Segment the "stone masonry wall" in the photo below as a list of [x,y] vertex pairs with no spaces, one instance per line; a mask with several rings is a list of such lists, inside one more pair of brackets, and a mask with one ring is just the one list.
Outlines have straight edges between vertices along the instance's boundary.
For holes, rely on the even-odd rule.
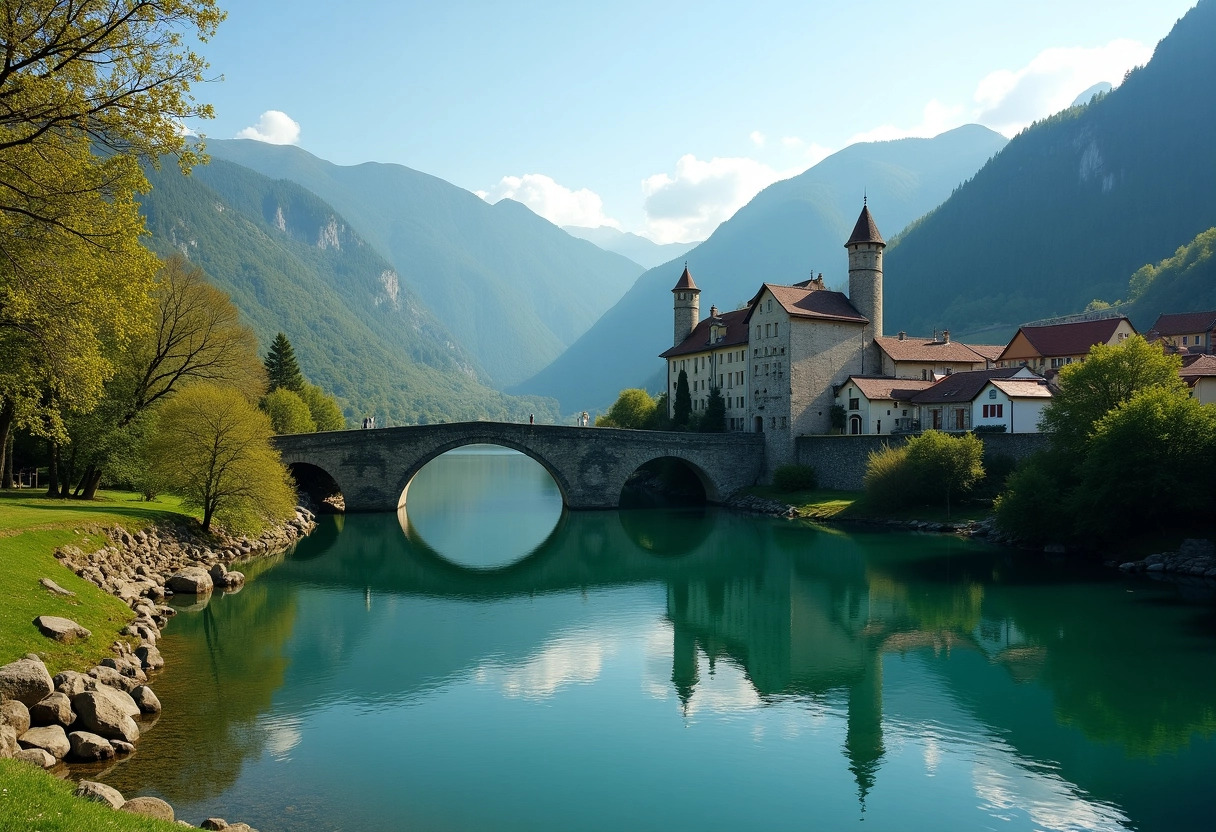
[[[819,484],[822,488],[857,491],[862,490],[867,461],[870,453],[885,446],[898,447],[907,441],[905,436],[799,436],[796,441],[796,457],[799,464],[810,465],[816,469]],[[993,434],[979,436],[985,445],[985,460],[1000,454],[1019,460],[1048,447],[1048,437],[1043,434]]]

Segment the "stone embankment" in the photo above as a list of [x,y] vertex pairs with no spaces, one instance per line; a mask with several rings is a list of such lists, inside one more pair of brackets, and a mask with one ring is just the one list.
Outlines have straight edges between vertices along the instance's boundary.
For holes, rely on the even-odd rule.
[[995,521],[992,517],[982,521],[941,522],[879,518],[851,517],[836,518],[828,517],[817,517],[801,512],[797,507],[777,500],[746,494],[734,494],[725,501],[726,507],[738,511],[793,519],[804,517],[823,522],[837,522],[858,525],[878,526],[907,531],[919,531],[954,534],[966,536],[986,537],[993,542],[1010,542],[995,526]]
[[[299,507],[290,521],[254,539],[216,534],[204,535],[185,525],[166,525],[131,534],[118,526],[106,532],[108,544],[89,554],[74,546],[63,546],[55,555],[76,574],[128,603],[136,617],[119,632],[128,639],[113,642],[113,655],[86,672],[65,671],[52,677],[36,653],[0,668],[0,757],[15,757],[50,770],[65,762],[91,763],[133,753],[140,735],[140,717],[158,713],[162,706],[149,684],[149,675],[165,665],[156,642],[176,609],[163,603],[171,594],[208,595],[217,587],[229,590],[243,585],[245,575],[227,567],[235,561],[278,552],[316,528],[313,513]],[[134,813],[173,820],[173,808],[158,799],[141,797],[128,800],[107,785],[82,781],[76,793]],[[46,637],[65,642],[93,637],[91,633],[68,619],[40,615],[32,622]],[[249,829],[214,818],[203,822],[206,829]],[[40,584],[54,594],[72,594],[47,577]]]

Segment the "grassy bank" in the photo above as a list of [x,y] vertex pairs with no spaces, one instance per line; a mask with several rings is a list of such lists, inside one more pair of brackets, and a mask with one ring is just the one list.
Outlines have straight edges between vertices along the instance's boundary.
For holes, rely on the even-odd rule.
[[952,506],[948,513],[945,507],[933,506],[910,507],[893,511],[871,504],[864,492],[840,491],[820,489],[785,492],[770,486],[757,486],[746,490],[748,494],[789,504],[797,508],[801,516],[816,520],[857,521],[884,520],[920,520],[938,523],[980,520],[992,513],[990,504],[979,502],[965,502]]
[[[53,500],[29,490],[0,491],[0,581],[4,602],[0,607],[0,664],[8,663],[31,651],[42,656],[52,674],[64,669],[84,669],[107,657],[120,629],[134,617],[126,604],[64,568],[52,555],[61,545],[72,544],[90,552],[107,544],[103,530],[118,524],[132,532],[164,520],[180,520],[190,516],[173,497],[154,502],[142,502],[136,493],[103,491],[97,501]],[[90,639],[66,646],[42,636],[32,623],[34,617],[45,614],[70,618],[94,633]],[[38,584],[44,577],[77,594],[73,598],[55,595]]]
[[71,781],[64,781],[26,763],[0,758],[0,828],[7,830],[36,830],[44,832],[175,832],[183,828],[176,824],[115,811],[107,805],[75,798],[72,793],[76,785]]

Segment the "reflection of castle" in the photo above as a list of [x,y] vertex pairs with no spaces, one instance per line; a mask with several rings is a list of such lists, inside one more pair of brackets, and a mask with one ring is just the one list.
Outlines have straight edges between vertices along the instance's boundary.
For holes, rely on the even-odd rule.
[[724,657],[742,665],[760,696],[795,695],[819,696],[844,687],[848,692],[847,730],[844,747],[863,805],[883,754],[881,653],[884,636],[902,614],[896,605],[871,593],[863,572],[849,570],[843,574],[802,576],[786,562],[773,558],[768,570],[783,572],[713,581],[694,581],[668,584],[668,615],[674,627],[673,686],[686,709],[699,682],[698,649],[712,662]]

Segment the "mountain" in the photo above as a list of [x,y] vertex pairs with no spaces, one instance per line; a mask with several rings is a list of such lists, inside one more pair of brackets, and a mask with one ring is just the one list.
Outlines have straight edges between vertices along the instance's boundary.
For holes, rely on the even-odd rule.
[[1160,314],[1194,312],[1216,310],[1216,226],[1204,231],[1169,257],[1154,265],[1145,265],[1132,276],[1129,285],[1129,305],[1121,308],[1140,332],[1147,332]]
[[1088,88],[1076,97],[1072,103],[1073,107],[1083,106],[1089,104],[1094,96],[1110,92],[1114,87],[1108,82],[1100,82]]
[[1025,129],[947,201],[889,245],[885,260],[888,328],[922,333],[946,326],[961,337],[977,330],[1079,311],[1095,298],[1111,302],[1125,296],[1127,277],[1146,263],[1156,262],[1216,224],[1216,114],[1216,48],[1216,0],[1201,0],[1158,45],[1150,63],[1130,73],[1119,87],[1083,107],[1072,108]]
[[[847,283],[847,257],[843,247],[861,208],[863,189],[869,193],[871,210],[884,234],[892,234],[938,204],[1007,142],[1003,136],[985,128],[971,124],[932,138],[856,144],[834,154],[800,175],[768,186],[685,257],[701,291],[701,314],[706,316],[712,303],[724,311],[735,309],[753,295],[761,282],[792,283],[807,279],[813,273],[823,273],[829,287]],[[670,264],[647,271],[612,309],[554,363],[513,390],[558,398],[564,411],[588,409],[612,402],[622,388],[642,385],[663,369],[658,354],[672,344],[672,287],[680,276],[682,265]]]
[[608,226],[595,227],[563,226],[564,230],[575,237],[590,241],[604,250],[616,253],[628,258],[646,269],[661,265],[679,257],[694,248],[699,242],[659,244],[639,235],[629,232],[624,232]]
[[348,422],[375,413],[381,425],[478,418],[521,420],[531,413],[557,417],[553,401],[511,399],[479,382],[477,363],[402,281],[393,267],[351,229],[346,219],[321,199],[294,183],[272,180],[240,166],[216,159],[183,178],[172,163],[148,174],[153,189],[140,200],[154,249],[162,254],[176,250],[204,269],[214,284],[228,293],[264,346],[281,330],[290,338],[304,373],[315,383],[345,399]]
[[373,163],[339,167],[293,146],[272,145],[250,140],[207,140],[207,151],[215,158],[232,161],[275,179],[286,179],[305,187],[333,206],[367,242],[393,264],[403,285],[413,290],[485,370],[491,383],[501,387],[528,377],[555,358],[624,293],[640,273],[637,264],[583,240],[575,239],[517,202],[505,199],[493,205],[443,180],[400,165]]

